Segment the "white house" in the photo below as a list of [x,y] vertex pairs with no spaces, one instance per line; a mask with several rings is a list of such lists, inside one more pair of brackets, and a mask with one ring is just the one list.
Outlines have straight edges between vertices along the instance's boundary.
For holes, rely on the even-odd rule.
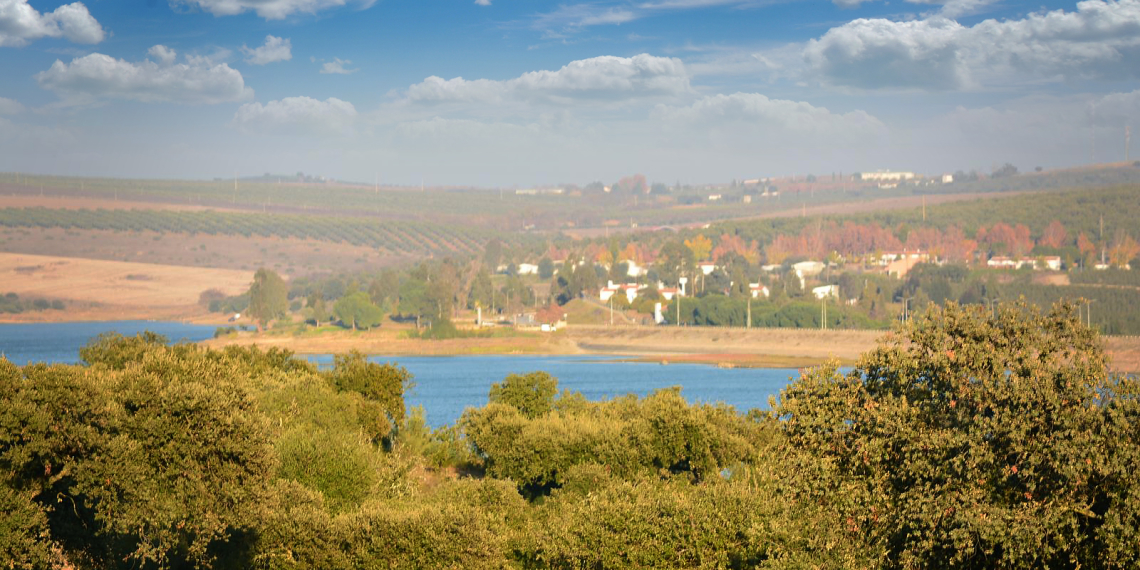
[[665,287],[659,287],[658,290],[659,294],[667,301],[671,301],[677,296],[683,296],[681,290],[677,288]]
[[949,174],[946,174],[942,175],[941,180],[943,184],[948,184],[953,183],[954,180],[953,175]]
[[644,287],[635,283],[615,284],[610,280],[606,287],[601,288],[599,296],[602,302],[608,302],[617,292],[622,292],[626,297],[628,302],[631,302],[637,298],[640,289]]
[[642,276],[646,275],[648,273],[648,269],[644,267],[640,266],[633,260],[626,261],[627,267],[627,276],[636,278]]
[[517,266],[517,271],[518,275],[538,275],[538,267],[536,264],[526,263],[522,263]]
[[810,277],[818,275],[822,272],[825,267],[824,263],[817,261],[804,261],[792,265],[792,268],[799,277]]
[[761,296],[765,298],[770,298],[770,292],[768,287],[759,283],[752,283],[749,285],[752,298],[757,298]]
[[916,177],[913,172],[898,172],[892,171],[880,170],[873,172],[864,172],[859,175],[861,181],[895,181],[910,180]]
[[702,262],[697,264],[698,269],[699,268],[703,275],[708,275],[712,273],[716,268],[715,263],[711,262]]
[[812,291],[813,296],[817,299],[823,299],[827,297],[839,298],[839,289],[837,285],[824,285],[813,288]]

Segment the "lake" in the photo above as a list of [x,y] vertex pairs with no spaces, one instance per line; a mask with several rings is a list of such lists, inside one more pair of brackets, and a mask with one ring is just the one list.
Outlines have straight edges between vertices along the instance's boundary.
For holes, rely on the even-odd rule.
[[[657,390],[679,385],[689,402],[724,402],[743,412],[753,408],[767,409],[769,396],[776,395],[798,371],[794,369],[733,369],[694,364],[669,364],[622,362],[607,356],[501,356],[451,356],[447,357],[379,356],[369,359],[378,362],[393,362],[408,369],[414,375],[415,386],[406,397],[408,407],[423,406],[428,423],[434,427],[454,423],[466,407],[485,405],[491,384],[509,375],[543,370],[558,378],[560,388],[580,392],[591,401],[633,393],[642,396]],[[78,363],[78,350],[96,335],[111,330],[128,336],[146,330],[165,335],[173,341],[197,341],[212,337],[215,327],[151,321],[119,321],[92,323],[0,324],[0,349],[8,359],[21,366],[29,362]],[[307,358],[319,365],[331,365],[331,355],[316,355]]]

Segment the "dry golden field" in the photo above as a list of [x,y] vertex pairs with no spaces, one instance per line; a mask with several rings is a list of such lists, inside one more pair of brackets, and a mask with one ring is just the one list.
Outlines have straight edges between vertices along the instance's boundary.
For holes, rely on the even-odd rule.
[[203,268],[12,253],[0,253],[0,293],[14,292],[22,297],[33,298],[59,299],[68,303],[68,310],[35,312],[2,316],[9,321],[84,320],[134,318],[158,319],[185,318],[200,315],[203,310],[197,305],[200,294],[207,289],[216,288],[227,294],[237,294],[247,289],[252,278],[252,271]]

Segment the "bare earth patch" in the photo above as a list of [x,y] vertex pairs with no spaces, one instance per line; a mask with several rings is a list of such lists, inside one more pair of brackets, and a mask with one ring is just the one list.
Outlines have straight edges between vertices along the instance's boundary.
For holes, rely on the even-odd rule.
[[202,311],[198,304],[199,295],[207,289],[216,288],[227,294],[237,294],[247,289],[252,278],[252,271],[197,268],[178,266],[7,253],[0,253],[0,293],[14,292],[23,297],[65,300],[69,310],[34,312],[0,317],[10,321],[32,321],[53,320],[62,321],[137,318],[160,319],[181,318],[200,315]]

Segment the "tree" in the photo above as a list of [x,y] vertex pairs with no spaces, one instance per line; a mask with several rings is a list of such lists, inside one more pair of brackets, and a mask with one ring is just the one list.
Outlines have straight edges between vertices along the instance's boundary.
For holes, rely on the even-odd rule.
[[509,405],[517,409],[524,417],[532,419],[545,414],[553,408],[554,400],[557,390],[557,379],[545,372],[534,372],[523,375],[509,374],[502,382],[493,383],[490,389],[489,402]]
[[1038,244],[1051,248],[1058,249],[1064,246],[1067,239],[1067,232],[1063,224],[1058,220],[1053,220],[1045,229]]
[[386,269],[381,272],[380,276],[372,281],[369,287],[369,295],[373,303],[382,307],[391,301],[395,300],[398,295],[399,287],[399,275],[394,269]]
[[305,311],[307,318],[313,320],[316,326],[320,326],[322,322],[325,322],[331,319],[332,315],[323,296],[318,289],[307,297],[306,311]]
[[1114,240],[1108,251],[1110,262],[1117,267],[1123,267],[1127,265],[1140,254],[1140,244],[1126,232],[1123,230],[1118,230],[1114,236]]
[[1011,177],[1017,175],[1018,171],[1017,167],[1007,162],[1001,167],[994,171],[991,176],[996,179],[997,178]]
[[423,316],[432,314],[432,307],[427,295],[427,285],[424,281],[414,278],[409,278],[402,283],[399,290],[399,314],[406,318],[414,318],[418,329],[420,325],[420,321]]
[[793,492],[787,498],[827,524],[843,529],[850,546],[873,558],[866,566],[884,568],[1126,568],[1139,559],[1140,501],[1134,481],[1140,446],[1133,435],[1140,426],[1137,379],[1110,375],[1103,344],[1094,331],[1082,325],[1074,306],[1061,304],[1046,314],[1027,304],[1000,307],[996,318],[985,306],[960,307],[951,303],[913,320],[882,346],[865,355],[848,374],[840,374],[834,364],[810,372],[785,389],[774,412],[787,439],[781,444],[792,459],[784,468]]
[[484,255],[484,261],[491,270],[496,270],[502,258],[503,251],[503,243],[497,238],[493,238],[486,244]]
[[493,286],[490,274],[486,266],[482,266],[479,270],[472,282],[469,294],[467,300],[467,308],[472,309],[477,307],[481,307],[489,310],[493,302]]
[[544,257],[539,261],[538,268],[538,276],[542,279],[549,279],[553,277],[555,269],[552,260],[548,257]]
[[247,311],[249,315],[257,324],[259,330],[263,329],[271,321],[285,315],[288,307],[288,288],[282,278],[274,272],[265,268],[261,268],[255,273],[254,280],[249,290],[250,302]]
[[333,309],[334,315],[340,320],[342,324],[356,330],[360,328],[368,329],[380,325],[383,319],[383,311],[371,302],[367,294],[361,291],[357,291],[338,300]]
[[685,246],[691,250],[696,261],[703,261],[707,260],[712,249],[712,244],[711,240],[702,234],[699,234],[693,238],[685,241]]

